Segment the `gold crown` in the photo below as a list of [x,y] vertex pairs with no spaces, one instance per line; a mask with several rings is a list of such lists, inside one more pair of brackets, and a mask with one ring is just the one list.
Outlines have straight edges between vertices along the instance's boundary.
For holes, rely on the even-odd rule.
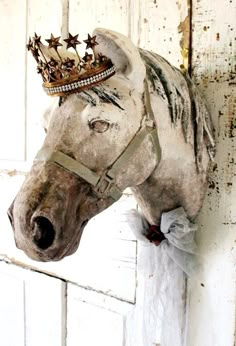
[[[50,39],[45,39],[48,43],[48,47],[42,44],[41,37],[36,35],[32,38],[30,37],[26,48],[31,52],[37,63],[37,71],[41,74],[43,81],[43,87],[46,93],[51,96],[63,96],[90,88],[93,86],[98,84],[111,77],[115,72],[115,68],[111,60],[107,57],[101,54],[97,54],[95,47],[98,43],[96,41],[96,36],[90,36],[88,33],[88,39],[82,41],[86,43],[86,50],[91,48],[93,55],[86,52],[83,58],[81,58],[77,50],[77,45],[82,44],[78,39],[78,35],[73,36],[69,33],[69,37],[63,41],[67,44],[66,50],[62,47],[63,45],[59,41],[61,37],[54,37],[52,33]],[[76,54],[72,56],[67,49],[72,48]],[[48,54],[48,50],[52,50],[50,54]],[[64,57],[66,51],[67,57]]]

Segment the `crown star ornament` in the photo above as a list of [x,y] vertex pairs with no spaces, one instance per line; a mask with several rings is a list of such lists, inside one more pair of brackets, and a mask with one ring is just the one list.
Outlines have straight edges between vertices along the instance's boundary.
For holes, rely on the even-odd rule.
[[[65,96],[69,94],[79,92],[101,83],[115,74],[115,67],[109,58],[101,54],[97,54],[95,46],[97,46],[96,35],[91,37],[88,33],[88,38],[83,41],[86,45],[86,50],[89,49],[92,51],[92,55],[86,51],[83,57],[80,56],[77,50],[77,45],[82,44],[78,39],[78,34],[74,36],[69,33],[68,38],[64,39],[66,46],[66,50],[60,42],[60,37],[54,37],[52,33],[50,38],[45,40],[48,44],[48,46],[43,45],[41,41],[41,36],[39,36],[35,33],[34,37],[30,37],[26,47],[32,54],[37,63],[37,72],[42,75],[43,83],[43,88],[48,95],[53,96]],[[74,50],[75,54],[71,55],[68,51],[70,48]]]

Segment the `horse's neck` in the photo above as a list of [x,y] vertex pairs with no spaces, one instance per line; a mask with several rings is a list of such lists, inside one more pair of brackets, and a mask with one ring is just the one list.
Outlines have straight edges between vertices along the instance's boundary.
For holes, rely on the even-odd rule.
[[158,180],[158,174],[155,172],[149,179],[142,184],[136,187],[132,188],[133,193],[145,217],[150,224],[158,225],[160,222],[161,213],[168,210],[175,209],[179,204],[179,197],[176,190],[170,185],[174,182],[169,180],[169,183],[163,181],[163,180],[160,176]]
[[132,188],[135,197],[144,215],[149,223],[159,225],[162,212],[172,210],[180,206],[184,207],[187,214],[191,219],[195,218],[201,207],[206,186],[206,175],[205,171],[200,174],[197,172],[195,164],[191,161],[190,157],[185,157],[185,161],[181,162],[181,160],[162,160],[149,178],[142,184]]

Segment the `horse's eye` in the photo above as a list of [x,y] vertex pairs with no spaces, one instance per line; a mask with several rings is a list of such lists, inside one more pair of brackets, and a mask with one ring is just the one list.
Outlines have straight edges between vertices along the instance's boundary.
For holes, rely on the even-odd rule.
[[94,131],[99,132],[97,133],[102,133],[108,130],[108,129],[110,125],[108,122],[101,120],[96,120],[94,121],[89,123],[89,127]]

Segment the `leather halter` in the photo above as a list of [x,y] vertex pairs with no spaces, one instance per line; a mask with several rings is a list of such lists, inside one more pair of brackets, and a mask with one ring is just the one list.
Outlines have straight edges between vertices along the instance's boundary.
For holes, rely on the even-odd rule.
[[145,89],[144,93],[146,113],[144,122],[140,129],[136,133],[126,148],[110,167],[105,170],[102,175],[99,175],[78,161],[60,151],[56,151],[44,149],[41,149],[36,156],[35,160],[47,162],[51,162],[80,177],[93,186],[95,192],[96,192],[103,197],[111,197],[116,201],[122,196],[122,192],[116,184],[116,175],[127,163],[143,142],[146,137],[148,136],[152,142],[157,160],[157,164],[160,162],[161,152],[154,116],[151,106],[147,82],[145,79]]

